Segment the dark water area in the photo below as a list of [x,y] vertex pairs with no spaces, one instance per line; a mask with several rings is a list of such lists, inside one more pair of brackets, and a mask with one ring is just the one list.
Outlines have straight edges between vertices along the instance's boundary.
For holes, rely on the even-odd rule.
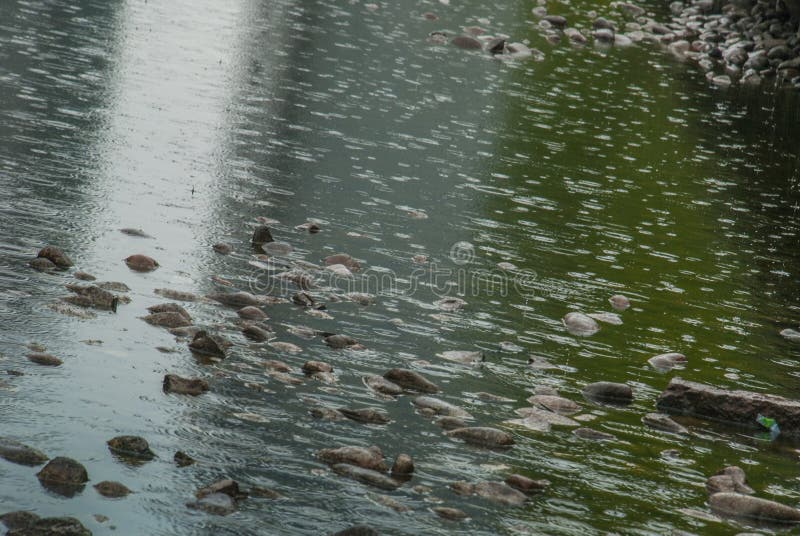
[[[742,466],[759,497],[799,504],[798,445],[700,421],[682,421],[692,433],[682,437],[650,430],[640,423],[672,376],[798,398],[800,348],[778,334],[800,324],[800,251],[797,93],[780,89],[713,88],[690,64],[677,62],[655,45],[604,49],[547,44],[527,3],[429,2],[277,2],[0,1],[0,369],[24,371],[0,382],[1,435],[85,464],[91,480],[82,493],[67,499],[41,487],[32,468],[0,462],[1,511],[28,509],[42,515],[75,515],[95,534],[327,534],[361,522],[388,534],[595,534],[736,533],[742,526],[708,517],[704,479],[726,465]],[[299,355],[247,340],[240,334],[235,310],[207,301],[183,303],[196,322],[233,341],[227,360],[214,364],[194,358],[183,341],[140,320],[149,306],[167,301],[153,290],[166,287],[202,295],[226,289],[212,276],[232,282],[231,289],[285,297],[298,289],[279,284],[273,274],[304,263],[319,265],[314,297],[327,303],[328,319],[288,303],[264,306],[277,340],[300,346]],[[409,394],[390,401],[372,395],[360,378],[395,367],[414,368],[441,386],[440,398],[469,410],[477,424],[509,430],[518,444],[508,451],[487,451],[452,440],[412,406]],[[87,320],[65,316],[48,308],[75,280],[69,273],[41,274],[27,264],[46,243],[61,246],[80,270],[130,286],[131,303]],[[404,451],[416,461],[413,481],[386,493],[334,474],[314,456],[321,447],[375,444],[389,459]],[[583,441],[562,426],[543,433],[508,426],[536,386],[549,386],[582,405],[582,424],[617,436],[611,444]],[[545,58],[501,61],[484,54],[425,42],[429,32],[474,25],[530,42]],[[225,476],[281,492],[283,500],[247,499],[231,516],[213,516],[186,508],[196,489]],[[511,472],[549,480],[551,486],[521,507],[500,506],[450,491],[451,481],[501,480]],[[560,320],[568,311],[609,312],[608,297],[620,292],[632,300],[620,326],[606,325],[591,338],[569,335]],[[374,293],[374,305],[329,301],[331,279],[321,259],[343,251],[360,260],[363,271],[337,288]],[[636,401],[625,409],[594,406],[580,396],[583,385],[600,379],[631,384]],[[393,420],[385,426],[315,420],[308,412],[314,402],[328,407],[374,407]],[[158,458],[140,466],[127,466],[109,453],[105,441],[122,433],[145,436]],[[257,218],[266,218],[276,239],[293,246],[289,254],[259,258],[249,246]],[[163,394],[160,381],[167,373],[208,378],[212,391],[197,398]],[[294,334],[297,326],[354,336],[367,350],[336,350]],[[584,29],[591,25],[586,11],[609,8],[585,1],[547,5]],[[688,357],[685,369],[660,374],[646,363],[649,357],[674,350]],[[304,379],[298,368],[312,358],[334,365],[336,384]],[[487,361],[479,368],[461,367],[436,355],[447,350],[482,350]],[[264,359],[284,360],[304,382],[288,386],[265,374]],[[38,367],[24,358],[32,341],[65,360],[59,368]],[[135,492],[123,500],[104,499],[90,486],[103,480],[119,480]],[[151,273],[132,273],[121,260],[134,253],[150,255],[162,265]],[[438,505],[464,509],[468,521],[444,521],[429,510]],[[451,295],[467,301],[461,311],[441,311],[435,302]],[[171,461],[176,449],[189,453],[199,463],[180,469]],[[397,513],[375,498],[384,493],[412,509]],[[546,359],[554,369],[528,368],[530,354]],[[221,256],[210,247],[219,241],[233,245],[234,254]],[[318,235],[294,228],[310,219],[320,222]],[[122,235],[119,228],[142,228],[152,239]],[[483,402],[477,392],[489,392],[514,402]]]

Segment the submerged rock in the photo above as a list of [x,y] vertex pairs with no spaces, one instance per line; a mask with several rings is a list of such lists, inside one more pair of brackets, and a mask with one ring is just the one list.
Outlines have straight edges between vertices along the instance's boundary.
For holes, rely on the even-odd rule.
[[759,522],[794,525],[800,523],[800,510],[776,502],[737,493],[723,492],[711,495],[709,499],[709,505],[714,513],[722,516],[742,519]]
[[439,391],[439,387],[425,378],[420,374],[414,371],[407,369],[395,368],[388,371],[384,374],[384,378],[396,384],[405,389],[414,390],[425,393],[435,393]]
[[197,396],[209,390],[209,385],[207,381],[199,378],[183,378],[173,374],[168,374],[164,376],[163,385],[163,390],[167,393],[186,394],[188,395]]
[[527,401],[535,405],[540,406],[555,413],[562,415],[570,415],[576,413],[581,410],[581,407],[576,403],[571,400],[555,395],[537,394],[528,398]]
[[142,254],[135,254],[124,259],[124,261],[129,268],[134,271],[145,272],[149,272],[154,270],[160,266],[154,259]]
[[585,314],[577,312],[571,312],[562,317],[562,324],[566,327],[568,332],[574,335],[581,336],[590,336],[599,331],[600,327],[594,319]]
[[36,475],[42,485],[53,492],[69,497],[80,491],[83,487],[83,484],[89,480],[87,472],[83,465],[73,459],[65,457],[56,457],[51,460]]
[[155,455],[149,446],[148,442],[140,436],[125,435],[115,437],[107,441],[108,449],[113,453],[125,457],[135,458],[141,460],[149,460],[154,459]]
[[48,458],[45,454],[33,448],[14,440],[0,437],[0,457],[8,461],[22,465],[31,466],[35,466],[40,465],[46,462]]
[[228,255],[233,252],[233,248],[230,244],[224,243],[217,243],[212,245],[212,249],[217,253],[224,255]]
[[42,257],[38,257],[29,261],[29,266],[35,270],[42,272],[52,272],[59,269],[58,266],[48,259]]
[[362,483],[386,490],[394,490],[402,486],[400,482],[383,473],[373,470],[349,464],[339,463],[332,466],[333,471],[340,475],[356,480]]
[[118,482],[112,481],[103,481],[94,485],[94,487],[100,495],[110,498],[121,498],[126,496],[131,493],[130,489]]
[[630,307],[630,301],[626,296],[622,295],[613,295],[608,300],[612,307],[617,310],[623,311]]
[[191,320],[179,313],[175,312],[156,312],[141,318],[150,325],[159,327],[172,328],[186,327],[192,325]]
[[26,355],[28,360],[36,364],[46,366],[59,366],[63,364],[62,360],[50,354],[44,353],[30,353]]
[[152,238],[151,236],[145,233],[142,229],[128,228],[121,228],[120,232],[129,236],[137,237],[142,238]]
[[120,302],[120,297],[105,289],[100,287],[100,285],[91,285],[85,286],[74,284],[69,284],[65,287],[76,295],[64,298],[64,301],[83,307],[93,307],[95,308],[116,311],[117,307]]
[[534,494],[543,491],[550,483],[546,480],[534,480],[519,474],[512,474],[505,479],[505,483],[519,491],[528,494]]
[[0,521],[10,530],[30,527],[41,518],[37,515],[28,511],[15,511],[0,515]]
[[81,524],[80,521],[72,517],[52,517],[50,518],[41,518],[28,525],[12,530],[7,533],[8,536],[92,536],[92,533]]
[[65,255],[61,249],[53,246],[46,246],[39,251],[36,258],[43,258],[48,260],[60,269],[65,269],[73,266],[72,261]]
[[474,485],[474,494],[497,504],[513,506],[520,506],[527,501],[527,496],[523,493],[502,482],[497,482],[483,481]]
[[484,361],[483,352],[475,351],[453,350],[451,351],[447,351],[441,352],[435,355],[446,360],[470,366],[478,365]]
[[170,299],[181,301],[187,301],[192,302],[198,300],[198,296],[192,293],[170,289],[161,288],[159,289],[155,289],[155,293],[164,297]]
[[746,477],[744,472],[740,467],[734,466],[728,466],[719,471],[714,475],[708,478],[706,482],[706,489],[710,495],[719,492],[733,492],[745,494],[753,494],[755,491],[746,484]]
[[392,476],[396,478],[407,478],[414,472],[415,466],[411,457],[407,454],[398,454],[395,459],[392,466],[391,471]]
[[190,350],[196,354],[220,358],[224,359],[226,357],[222,341],[204,331],[199,331],[194,335],[193,339],[188,345]]
[[686,356],[680,353],[666,353],[657,355],[648,359],[648,362],[651,366],[660,371],[666,371],[670,370],[676,366],[683,364],[687,362]]
[[467,443],[492,448],[505,448],[513,446],[515,443],[511,435],[503,431],[489,427],[466,427],[446,431],[445,434],[450,437],[462,440]]
[[590,384],[584,387],[582,391],[583,396],[589,401],[598,403],[616,405],[625,405],[630,404],[633,400],[633,393],[631,387],[625,384],[603,381]]
[[456,508],[451,507],[437,506],[430,509],[438,516],[444,519],[454,521],[458,521],[466,519],[469,517],[464,511]]
[[173,460],[178,467],[186,467],[197,462],[190,456],[182,451],[178,451],[173,455]]
[[231,497],[223,493],[214,493],[203,497],[195,501],[187,503],[188,508],[199,510],[215,515],[225,516],[231,514],[236,511],[236,501]]
[[239,482],[231,479],[222,479],[196,491],[194,496],[199,499],[213,494],[220,493],[227,495],[234,499],[239,499],[244,498],[248,495],[244,493],[240,490]]
[[260,225],[255,228],[251,239],[252,245],[258,248],[263,245],[274,241],[270,229],[265,225]]
[[471,50],[481,50],[483,47],[480,41],[472,36],[467,36],[463,35],[461,36],[456,36],[451,40],[451,44],[459,48]]
[[234,307],[241,308],[247,306],[256,306],[262,303],[262,300],[250,293],[242,291],[236,292],[227,292],[213,293],[208,295],[208,298],[224,305]]
[[415,397],[412,402],[416,407],[428,409],[432,410],[436,415],[440,415],[460,418],[463,419],[471,419],[472,417],[468,412],[459,407],[434,397],[424,396]]
[[332,348],[337,349],[341,349],[359,345],[358,341],[346,335],[339,334],[335,334],[324,337],[324,342]]
[[329,266],[337,264],[343,265],[353,272],[357,272],[361,269],[360,263],[348,254],[341,253],[326,257],[323,261],[326,266]]
[[797,330],[787,328],[781,331],[780,335],[792,342],[800,342],[800,332],[796,331]]
[[454,417],[445,416],[438,419],[433,423],[445,430],[453,430],[459,428],[463,428],[467,426],[466,422],[460,418]]
[[385,463],[383,454],[379,447],[373,445],[368,448],[353,446],[346,446],[333,449],[323,449],[317,452],[317,456],[324,462],[330,464],[336,464],[343,463],[357,466],[381,472],[385,472],[388,468]]
[[800,401],[777,396],[740,390],[727,390],[677,378],[673,378],[657,400],[656,405],[658,410],[667,413],[688,415],[718,421],[732,423],[753,429],[759,428],[756,418],[762,414],[776,420],[780,427],[781,434],[791,437],[800,437]]
[[598,313],[591,313],[586,315],[593,319],[610,325],[622,325],[623,322],[620,316],[614,313],[604,312]]
[[266,320],[269,318],[262,310],[255,306],[245,306],[237,311],[237,315],[241,318],[245,320],[254,320],[252,321]]
[[393,382],[388,380],[381,376],[377,375],[367,375],[362,378],[363,383],[371,390],[382,395],[395,396],[402,394],[403,390],[400,386]]
[[658,430],[676,434],[687,434],[690,432],[685,427],[676,422],[667,415],[660,413],[647,413],[641,420],[643,424],[651,428]]
[[616,440],[616,437],[611,434],[603,432],[589,428],[581,427],[573,430],[573,434],[578,437],[582,439],[590,440],[595,441],[611,441]]
[[338,410],[341,414],[350,419],[355,421],[367,424],[386,424],[392,421],[384,412],[370,408],[359,408],[355,409],[347,408],[338,408]]
[[440,310],[448,312],[453,312],[458,311],[464,308],[468,303],[462,299],[455,297],[449,297],[433,302]]
[[242,334],[247,338],[255,342],[263,342],[269,339],[272,332],[267,331],[256,325],[252,324],[246,324],[242,330]]

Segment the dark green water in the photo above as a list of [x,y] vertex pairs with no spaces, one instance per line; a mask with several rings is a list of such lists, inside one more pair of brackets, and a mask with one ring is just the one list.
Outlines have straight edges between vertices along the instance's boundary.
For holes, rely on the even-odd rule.
[[[777,334],[800,323],[796,94],[718,90],[653,46],[606,50],[546,45],[526,4],[384,2],[374,11],[352,2],[0,1],[0,336],[3,366],[26,372],[1,384],[2,435],[84,463],[93,482],[70,500],[44,490],[28,467],[0,463],[0,501],[4,510],[31,509],[42,515],[75,515],[96,534],[322,534],[368,522],[386,534],[665,534],[676,528],[699,534],[736,533],[740,526],[688,516],[686,509],[707,512],[704,479],[725,465],[740,464],[760,497],[800,504],[797,444],[764,442],[742,431],[691,421],[689,438],[646,430],[639,421],[672,376],[795,397],[800,393],[800,349]],[[277,339],[302,346],[299,356],[248,343],[234,328],[235,312],[207,303],[186,305],[199,325],[212,326],[236,343],[227,360],[212,366],[195,361],[183,343],[139,320],[148,306],[164,301],[153,289],[167,287],[203,294],[219,289],[210,277],[229,279],[240,290],[265,291],[270,279],[248,250],[255,217],[274,218],[273,234],[295,248],[289,259],[317,263],[332,253],[347,252],[360,259],[371,281],[383,278],[376,304],[329,303],[330,319],[313,318],[291,304],[267,307]],[[397,366],[413,366],[443,386],[442,398],[465,407],[484,425],[502,426],[538,385],[549,385],[582,404],[592,427],[618,436],[610,445],[581,441],[563,427],[546,434],[514,430],[518,445],[508,452],[487,452],[450,441],[404,397],[388,402],[372,397],[359,378]],[[131,286],[132,303],[89,321],[64,317],[46,308],[73,278],[35,273],[26,263],[47,242],[62,246],[82,270]],[[371,489],[328,472],[313,456],[316,449],[343,444],[378,444],[387,456],[409,452],[418,466],[413,482],[389,494],[414,510],[401,515],[370,500]],[[544,50],[545,60],[509,62],[424,42],[429,31],[477,24]],[[549,489],[520,508],[501,507],[449,492],[452,480],[500,480],[511,471],[552,481]],[[197,488],[224,476],[281,491],[286,500],[245,500],[236,514],[219,519],[185,508]],[[604,311],[615,292],[632,298],[622,326],[606,326],[590,339],[570,336],[559,321],[569,310]],[[335,365],[339,383],[286,386],[264,375],[260,360],[280,358],[294,367],[316,358]],[[315,421],[308,415],[307,396],[329,404],[380,407],[394,420],[385,427]],[[632,384],[637,401],[626,409],[595,408],[580,397],[581,386],[600,379]],[[104,441],[120,433],[146,436],[159,459],[130,468],[109,455]],[[340,352],[289,333],[296,324],[351,335],[369,347],[363,352]],[[210,378],[212,392],[196,399],[163,395],[160,378],[172,372]],[[434,355],[453,349],[484,349],[488,362],[479,369],[462,369]],[[646,365],[650,355],[680,350],[690,359],[684,371],[661,374]],[[40,342],[66,362],[55,370],[34,366],[24,358],[30,341]],[[102,499],[90,486],[102,480],[119,480],[137,492],[123,500]],[[161,269],[145,275],[130,272],[120,260],[140,251],[158,259]],[[585,2],[547,6],[586,27],[585,11],[605,6]],[[472,518],[460,524],[440,520],[427,509],[440,503],[465,510]],[[458,313],[441,313],[433,302],[460,290],[468,305]],[[529,354],[545,357],[558,368],[538,371],[525,366]],[[179,448],[201,462],[180,470],[170,460]],[[479,402],[472,394],[482,390],[513,399],[509,404]],[[322,232],[313,236],[293,228],[312,217],[321,221]],[[154,240],[137,239],[118,233],[121,227],[143,228]],[[233,256],[219,256],[210,246],[224,240],[235,247]],[[509,278],[494,266],[503,260],[519,267]],[[524,348],[518,353],[500,351],[503,340]],[[491,274],[493,285],[475,284],[477,274]],[[437,12],[440,21],[423,21],[425,11]],[[413,255],[427,255],[428,264],[413,264]],[[180,351],[163,355],[155,346],[174,347]],[[660,454],[677,448],[677,459]]]

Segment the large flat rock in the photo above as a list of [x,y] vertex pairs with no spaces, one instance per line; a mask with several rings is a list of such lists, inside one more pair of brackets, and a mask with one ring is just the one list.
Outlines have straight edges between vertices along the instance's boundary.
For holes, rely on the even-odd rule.
[[666,413],[689,415],[701,418],[735,424],[751,428],[759,428],[756,419],[759,414],[775,419],[783,435],[800,437],[800,400],[793,400],[777,396],[740,390],[728,390],[684,380],[680,378],[673,378],[655,403],[659,410]]

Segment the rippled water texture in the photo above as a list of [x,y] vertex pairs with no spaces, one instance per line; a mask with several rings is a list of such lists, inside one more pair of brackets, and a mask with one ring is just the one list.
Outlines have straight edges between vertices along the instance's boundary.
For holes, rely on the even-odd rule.
[[[685,513],[707,512],[704,479],[726,464],[741,465],[759,495],[794,505],[800,502],[796,445],[692,420],[690,437],[670,436],[644,428],[640,421],[671,376],[798,397],[800,349],[777,334],[799,323],[797,105],[794,93],[713,90],[690,65],[676,63],[655,46],[602,50],[547,44],[536,29],[529,2],[380,2],[376,8],[355,2],[0,0],[0,336],[3,367],[26,372],[1,380],[2,433],[54,455],[72,456],[88,467],[90,486],[70,500],[44,490],[29,467],[0,462],[0,501],[3,511],[30,509],[41,515],[75,515],[96,534],[324,534],[362,522],[389,534],[548,534],[734,532],[736,527]],[[318,318],[289,303],[265,307],[277,340],[301,346],[298,356],[247,341],[239,334],[234,310],[203,301],[184,304],[196,321],[235,343],[222,363],[201,362],[167,332],[141,322],[148,306],[166,301],[153,290],[166,287],[201,294],[224,290],[214,275],[245,291],[286,295],[296,289],[271,287],[271,276],[282,264],[314,263],[341,251],[357,257],[377,303],[329,302],[329,290],[312,290],[333,318]],[[414,368],[442,386],[441,398],[467,409],[481,425],[503,426],[539,385],[551,386],[581,404],[586,425],[618,437],[607,445],[581,440],[561,426],[545,433],[512,429],[518,446],[505,452],[484,451],[447,439],[431,420],[416,413],[407,394],[392,402],[372,396],[360,378],[396,367]],[[379,445],[389,458],[406,451],[418,466],[412,482],[388,494],[414,510],[399,514],[373,500],[376,491],[329,472],[313,455],[318,449],[345,444]],[[72,276],[35,273],[26,264],[44,244],[61,245],[80,270],[130,286],[132,303],[84,321],[49,310]],[[497,61],[483,54],[425,43],[428,32],[470,25],[526,40],[545,53],[544,61]],[[549,489],[516,509],[456,495],[447,488],[452,480],[501,480],[512,471],[551,481]],[[249,499],[231,516],[217,518],[185,508],[196,489],[224,476],[280,491],[284,500]],[[619,292],[632,299],[621,326],[605,324],[591,337],[570,336],[559,321],[568,311],[609,312],[608,297]],[[261,360],[282,359],[296,369],[308,359],[328,361],[336,370],[337,384],[285,385],[265,375]],[[393,419],[387,426],[314,420],[309,397],[328,406],[377,407]],[[594,407],[579,394],[586,382],[623,381],[635,388],[635,404],[623,409]],[[136,468],[111,457],[104,441],[119,434],[144,435],[159,458]],[[258,260],[248,244],[258,217],[268,218],[275,238],[293,247],[288,255]],[[166,372],[208,378],[212,392],[196,398],[164,395],[160,382]],[[293,325],[350,335],[368,347],[363,351],[336,350],[292,334]],[[661,374],[647,365],[647,358],[670,350],[687,354],[686,369]],[[487,361],[479,368],[465,368],[435,355],[448,350],[482,350]],[[136,493],[123,500],[105,500],[90,487],[101,480],[120,480]],[[38,342],[65,361],[55,369],[26,361],[28,342]],[[548,6],[586,29],[588,10],[607,7],[583,2]],[[136,252],[154,256],[162,267],[145,275],[130,271],[121,260]],[[463,509],[472,519],[459,523],[439,519],[428,509],[439,504]],[[200,463],[180,470],[171,462],[174,451],[183,449]],[[458,293],[466,307],[443,312],[435,302]],[[556,367],[536,370],[525,364],[532,353]],[[515,402],[481,402],[478,391],[508,397]],[[294,229],[311,218],[319,222],[320,234]],[[119,228],[142,228],[152,239],[122,235]],[[210,246],[227,241],[235,252],[223,257]]]

